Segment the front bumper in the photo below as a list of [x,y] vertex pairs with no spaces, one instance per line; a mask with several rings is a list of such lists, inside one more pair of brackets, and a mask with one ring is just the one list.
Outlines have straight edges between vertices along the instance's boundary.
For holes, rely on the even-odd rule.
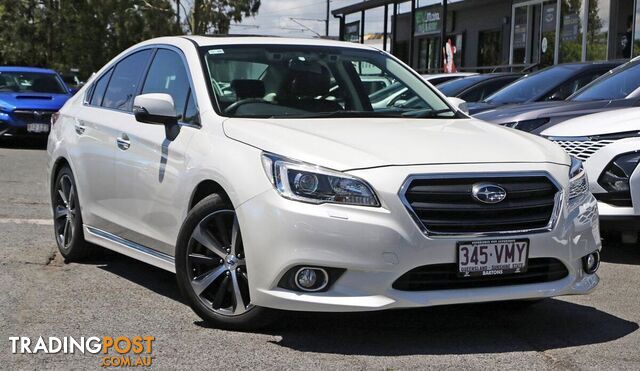
[[[391,167],[350,172],[368,181],[377,192],[383,206],[379,208],[355,207],[329,204],[315,205],[287,200],[279,196],[275,190],[269,190],[237,207],[247,259],[252,302],[260,306],[289,310],[320,311],[360,311],[533,298],[589,293],[600,282],[596,274],[588,275],[583,272],[580,258],[601,248],[596,201],[591,194],[586,194],[571,211],[564,202],[557,224],[551,232],[513,235],[507,238],[528,238],[530,242],[529,258],[548,257],[559,259],[566,267],[569,275],[557,281],[534,284],[433,291],[400,291],[392,288],[393,282],[408,271],[420,266],[456,262],[456,241],[469,241],[475,238],[436,238],[426,236],[412,219],[398,196],[398,190],[409,174],[425,174],[438,172],[471,173],[518,171],[548,171],[565,189],[568,182],[568,167],[549,164],[502,164],[494,165],[428,166]],[[326,292],[302,293],[278,287],[278,282],[289,269],[300,265],[341,268],[346,270]]]

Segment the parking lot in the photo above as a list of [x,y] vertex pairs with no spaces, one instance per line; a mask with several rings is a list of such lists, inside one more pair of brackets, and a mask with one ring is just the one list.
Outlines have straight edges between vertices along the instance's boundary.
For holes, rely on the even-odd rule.
[[159,368],[326,368],[394,369],[455,367],[476,369],[497,368],[558,369],[640,369],[640,294],[640,247],[605,244],[600,275],[602,282],[595,292],[589,296],[549,299],[525,309],[503,304],[470,305],[360,314],[287,314],[273,327],[257,333],[228,332],[206,327],[181,299],[172,274],[114,253],[108,253],[87,264],[65,264],[57,252],[51,226],[45,165],[46,153],[40,145],[27,142],[0,142],[0,230],[2,237],[0,244],[0,365],[8,369],[47,367],[56,369],[99,367],[99,355],[11,354],[8,336],[76,336],[154,336],[153,366]]

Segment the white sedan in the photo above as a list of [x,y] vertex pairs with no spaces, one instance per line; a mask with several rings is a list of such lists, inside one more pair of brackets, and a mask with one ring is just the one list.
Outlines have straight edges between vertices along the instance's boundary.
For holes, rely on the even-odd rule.
[[603,230],[622,232],[622,238],[624,243],[637,243],[640,230],[640,168],[638,164],[640,160],[640,108],[630,108],[612,111],[608,111],[567,120],[542,132],[541,135],[558,143],[570,154],[582,160],[590,181],[590,189],[598,200],[601,223]]
[[[268,38],[218,38],[197,36],[158,38],[133,46],[108,63],[56,114],[48,141],[52,210],[58,248],[67,260],[81,260],[96,244],[176,273],[179,288],[195,312],[215,326],[247,329],[265,324],[279,310],[326,311],[366,311],[488,301],[531,299],[588,293],[598,285],[599,235],[596,200],[589,191],[583,166],[556,145],[539,137],[484,123],[468,117],[416,73],[393,56],[367,46],[323,40]],[[361,76],[361,64],[402,85],[420,98],[420,108],[373,108]],[[340,99],[329,100],[332,80],[340,85]],[[227,84],[234,94],[223,94],[217,87]]]

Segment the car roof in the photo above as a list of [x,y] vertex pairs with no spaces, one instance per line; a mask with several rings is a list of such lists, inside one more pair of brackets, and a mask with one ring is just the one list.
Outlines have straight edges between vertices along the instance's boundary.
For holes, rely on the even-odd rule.
[[32,67],[14,66],[0,66],[0,72],[17,72],[36,73],[40,73],[57,74],[54,70],[43,68]]
[[227,37],[223,36],[219,37],[209,36],[183,36],[186,38],[193,41],[199,46],[241,45],[301,45],[339,47],[345,47],[370,50],[380,50],[374,47],[362,44],[324,39],[296,38],[264,37],[257,37],[253,36],[243,37]]

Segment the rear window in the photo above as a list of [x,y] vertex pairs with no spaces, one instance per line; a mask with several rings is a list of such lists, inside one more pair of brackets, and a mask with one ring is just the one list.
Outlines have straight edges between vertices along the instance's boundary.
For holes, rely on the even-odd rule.
[[0,72],[0,92],[31,93],[62,94],[68,93],[67,89],[56,75],[49,73],[27,72]]

